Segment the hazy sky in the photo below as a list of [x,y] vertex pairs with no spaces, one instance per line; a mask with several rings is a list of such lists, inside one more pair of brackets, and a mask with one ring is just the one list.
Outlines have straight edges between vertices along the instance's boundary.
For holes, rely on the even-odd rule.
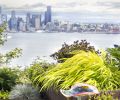
[[45,10],[45,9],[47,5],[51,5],[52,7],[52,11],[57,12],[69,12],[80,13],[82,16],[82,14],[87,16],[88,14],[88,16],[93,15],[90,17],[97,16],[95,17],[100,17],[100,15],[102,19],[102,17],[107,18],[116,19],[120,19],[120,0],[0,0],[0,5],[2,5],[7,8],[5,9],[12,10],[10,9],[23,10],[37,11],[41,11]]
[[6,7],[13,8],[26,9],[41,10],[45,5],[49,5],[53,6],[53,10],[56,11],[66,11],[68,12],[75,11],[77,12],[84,11],[99,12],[116,13],[120,12],[120,0],[0,0],[0,4],[3,5],[8,6]]

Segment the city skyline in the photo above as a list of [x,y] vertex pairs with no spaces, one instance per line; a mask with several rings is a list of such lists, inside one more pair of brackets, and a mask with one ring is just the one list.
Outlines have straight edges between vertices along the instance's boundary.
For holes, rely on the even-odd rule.
[[[16,0],[0,0],[0,4],[4,9],[4,11],[9,12],[13,10],[15,10],[17,12],[35,12],[42,12],[46,11],[46,6],[50,5],[51,7],[52,5],[52,12],[55,13],[59,14],[61,13],[68,14],[67,17],[72,16],[72,18],[80,20],[97,21],[110,21],[117,22],[120,18],[120,1],[118,0],[89,0],[91,1],[85,0],[65,0],[67,1],[63,0],[40,0],[42,1],[36,0],[20,0],[16,2]],[[55,16],[58,18],[64,18],[61,16]]]
[[[79,20],[77,22],[73,22],[72,24],[72,22],[67,20],[63,21],[58,20],[54,19],[53,18],[52,10],[51,6],[47,6],[45,11],[44,14],[39,13],[37,14],[33,14],[35,13],[28,12],[24,15],[26,15],[25,19],[27,20],[22,19],[24,18],[18,15],[17,17],[16,15],[16,11],[14,10],[11,11],[11,16],[8,20],[8,14],[6,14],[2,13],[2,7],[0,7],[0,24],[6,23],[7,26],[6,31],[9,32],[33,32],[43,30],[41,31],[54,32],[106,32],[115,33],[113,32],[117,33],[120,32],[120,24],[118,23],[119,24],[115,23],[117,24],[111,23],[99,23],[95,22],[94,24],[94,22],[90,23],[80,23]],[[44,16],[43,21],[41,16]]]
[[34,32],[39,30],[46,26],[48,24],[52,22],[52,13],[51,6],[47,6],[47,10],[44,12],[43,21],[41,16],[43,15],[41,13],[33,14],[35,13],[28,12],[23,16],[25,17],[21,16],[15,16],[17,15],[15,10],[12,10],[10,16],[9,14],[9,18],[8,19],[8,14],[3,13],[3,9],[4,10],[0,5],[0,25],[4,24],[5,22],[6,26],[7,26],[5,31],[10,32],[21,32],[19,31],[26,32],[31,32],[35,31]]

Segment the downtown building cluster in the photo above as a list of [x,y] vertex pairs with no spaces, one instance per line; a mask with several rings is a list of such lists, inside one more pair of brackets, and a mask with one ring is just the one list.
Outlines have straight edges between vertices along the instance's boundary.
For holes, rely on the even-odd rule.
[[[47,32],[81,32],[79,33],[84,32],[90,32],[94,33],[95,31],[95,33],[99,32],[114,33],[120,33],[120,24],[106,23],[77,23],[79,22],[74,23],[69,21],[60,21],[59,19],[57,20],[52,20],[52,15],[51,6],[47,6],[47,9],[42,16],[41,14],[33,14],[29,12],[30,13],[26,13],[25,18],[24,20],[23,18],[18,16],[19,17],[16,17],[16,13],[15,11],[11,11],[11,14],[9,19],[7,14],[3,14],[2,12],[2,8],[0,6],[0,25],[4,23],[6,23],[7,28],[6,29],[7,32],[33,32],[41,30]],[[42,17],[43,16],[43,19]]]
[[40,20],[43,18],[41,18],[41,14],[36,14],[26,13],[25,19],[21,17],[17,16],[19,17],[16,17],[16,12],[14,10],[12,11],[11,12],[10,18],[9,19],[7,14],[3,14],[2,12],[2,8],[0,6],[0,25],[4,24],[5,23],[7,27],[6,30],[8,32],[32,32],[42,29],[42,26],[44,26],[49,22],[51,22],[51,6],[47,6],[47,10],[45,12],[44,16],[44,20]]

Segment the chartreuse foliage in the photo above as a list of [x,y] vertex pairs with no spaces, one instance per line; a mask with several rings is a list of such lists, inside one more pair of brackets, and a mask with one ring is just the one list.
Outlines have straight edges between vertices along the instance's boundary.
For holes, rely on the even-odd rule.
[[61,88],[66,89],[77,83],[85,83],[90,84],[95,86],[100,90],[109,90],[118,89],[120,86],[120,72],[117,67],[114,67],[111,61],[108,65],[105,61],[105,59],[106,53],[101,53],[101,55],[99,55],[93,52],[89,52],[81,51],[80,53],[76,55],[71,58],[70,58],[63,63],[58,65],[58,66],[53,68],[50,70],[36,76],[35,81],[39,82],[37,83],[42,83],[42,90],[47,89],[51,88],[49,87],[55,87],[53,88],[57,89]]
[[0,91],[0,100],[8,100],[9,96],[9,92]]

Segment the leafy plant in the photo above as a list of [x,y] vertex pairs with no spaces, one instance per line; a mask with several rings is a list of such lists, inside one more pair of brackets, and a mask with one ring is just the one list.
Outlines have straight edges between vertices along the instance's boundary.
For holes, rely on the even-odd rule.
[[22,53],[22,49],[15,48],[15,49],[5,54],[1,54],[0,52],[0,64],[1,66],[5,64],[7,65],[12,59],[17,58],[20,56],[21,56]]
[[[4,64],[8,64],[11,60],[20,56],[21,56],[21,53],[22,49],[15,48],[15,49],[5,54],[0,53],[0,66],[3,66]],[[4,33],[4,31],[6,27],[6,26],[7,25],[4,24],[0,25],[0,46],[4,44],[4,43],[7,39],[6,40],[7,34]]]
[[103,91],[98,95],[94,95],[89,97],[89,100],[119,100],[119,93],[118,96],[116,91]]
[[32,81],[32,83],[36,84],[37,83],[33,80],[37,77],[35,76],[41,75],[52,68],[56,66],[53,64],[48,63],[45,61],[43,61],[38,59],[36,60],[34,61],[36,62],[32,62],[34,63],[30,65],[26,70],[26,74],[28,78]]
[[101,53],[101,55],[99,55],[93,52],[87,52],[81,51],[80,53],[76,55],[71,58],[67,59],[64,63],[60,64],[52,69],[46,72],[42,75],[42,77],[38,75],[37,76],[35,80],[39,83],[39,82],[42,83],[42,90],[49,89],[50,87],[54,87],[56,89],[62,88],[65,89],[69,88],[73,85],[77,83],[85,83],[90,84],[95,86],[100,90],[111,90],[120,88],[120,72],[117,67],[111,66],[113,64],[109,64],[105,63],[106,55],[106,53]]
[[5,28],[5,24],[1,24],[3,25],[0,25],[0,45],[3,45],[6,40],[6,34],[3,33],[3,31],[4,31],[6,27]]
[[65,43],[62,45],[62,48],[50,56],[52,57],[59,62],[63,62],[68,58],[70,58],[76,54],[78,54],[80,50],[87,51],[85,52],[91,51],[95,51],[95,50],[94,46],[91,46],[90,43],[89,43],[85,40],[81,40],[81,41],[80,43],[77,39],[77,41],[74,41],[74,43],[70,45],[69,45]]
[[11,100],[40,100],[38,91],[30,85],[26,84],[18,84],[20,85],[16,85],[10,93],[9,98]]
[[18,76],[17,71],[14,69],[9,68],[5,67],[1,68],[0,69],[0,90],[6,91],[10,91],[13,86],[17,84],[16,83]]
[[118,46],[119,47],[112,48],[108,48],[107,51],[109,55],[109,59],[110,57],[116,67],[119,67],[120,70],[120,47]]
[[9,92],[0,91],[0,100],[2,99],[3,100],[8,100],[9,94]]
[[[11,60],[20,56],[21,54],[21,49],[15,48],[15,49],[5,54],[1,53],[0,54],[0,90],[5,91],[10,91],[13,85],[14,86],[16,83],[16,81],[18,77],[18,74],[16,69],[13,69],[5,67],[3,66],[7,66],[7,65]],[[5,27],[6,29],[5,24],[1,24],[3,25],[0,25],[0,46],[3,45],[6,40],[6,36],[7,36],[4,32]]]

